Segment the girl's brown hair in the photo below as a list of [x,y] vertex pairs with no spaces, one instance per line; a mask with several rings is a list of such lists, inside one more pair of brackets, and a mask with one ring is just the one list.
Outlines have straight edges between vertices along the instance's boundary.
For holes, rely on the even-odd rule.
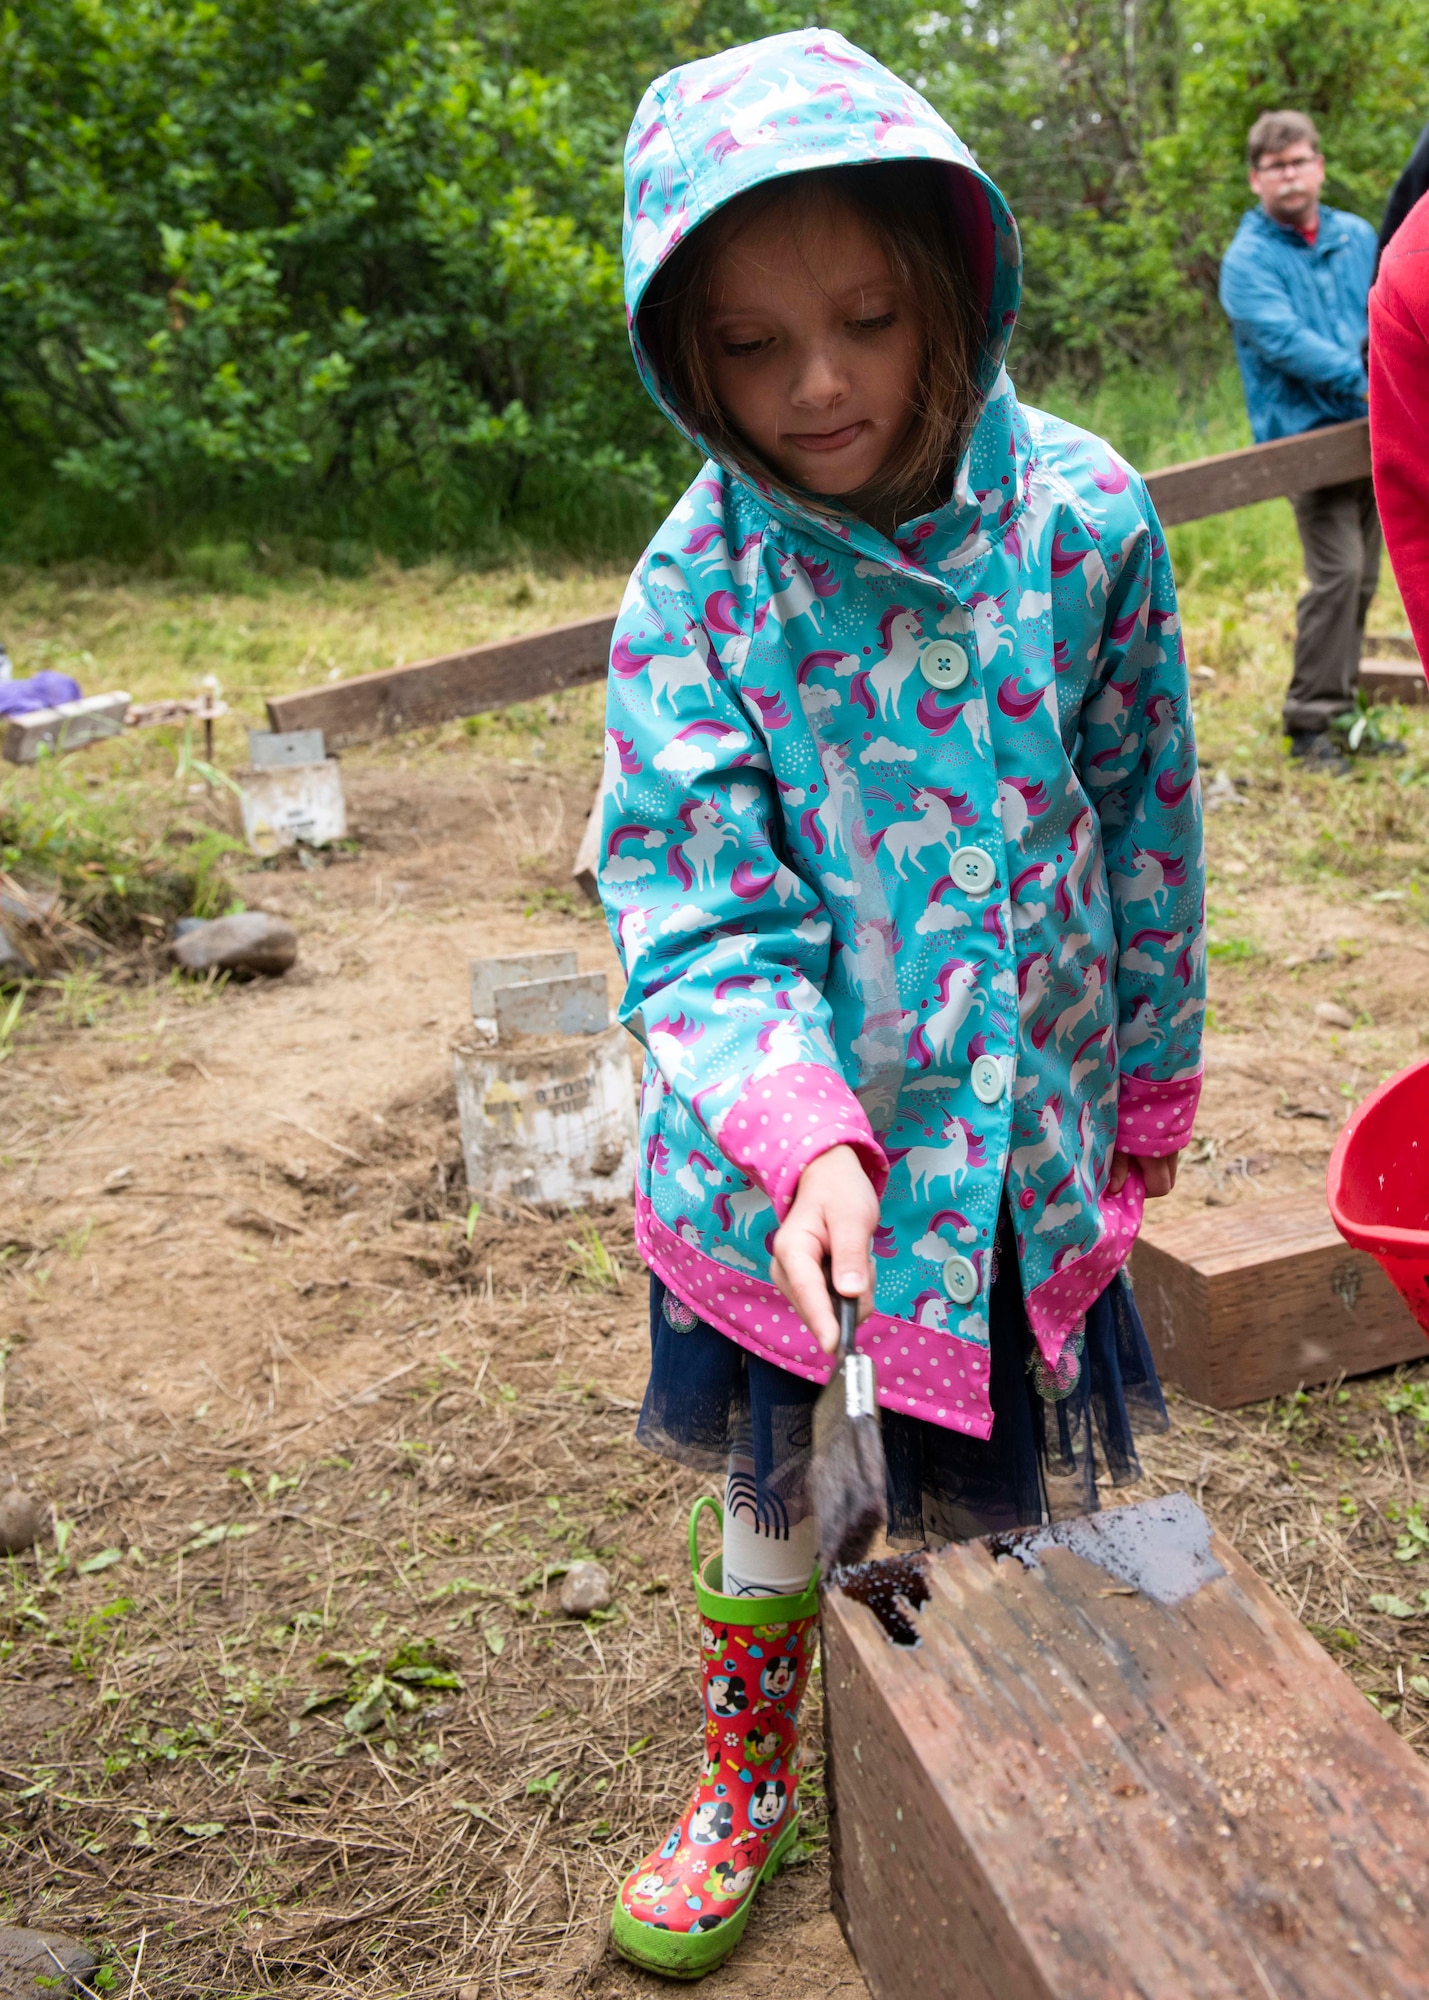
[[714,393],[705,325],[713,276],[719,255],[733,237],[775,208],[788,209],[794,229],[816,209],[850,204],[876,234],[885,252],[894,281],[923,324],[924,344],[912,423],[893,462],[864,490],[842,497],[841,508],[886,526],[945,501],[979,406],[977,365],[985,335],[982,306],[975,295],[964,249],[953,225],[946,168],[932,162],[898,161],[812,171],[769,181],[736,198],[677,248],[652,282],[639,315],[639,334],[682,415],[719,458],[778,490],[803,497],[732,428]]

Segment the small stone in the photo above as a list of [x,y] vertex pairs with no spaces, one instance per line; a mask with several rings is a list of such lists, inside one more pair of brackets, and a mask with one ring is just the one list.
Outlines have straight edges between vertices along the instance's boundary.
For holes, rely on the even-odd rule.
[[40,1500],[25,1492],[17,1484],[0,1491],[0,1555],[7,1556],[22,1553],[33,1546],[42,1532],[47,1509]]
[[0,980],[9,982],[29,978],[34,970],[30,960],[15,942],[5,927],[0,924]]
[[0,1994],[7,2000],[57,2000],[58,1995],[78,1993],[92,1978],[98,1968],[97,1954],[78,1940],[63,1934],[0,1926]]
[[61,899],[57,893],[46,891],[30,891],[18,889],[0,891],[0,917],[22,930],[43,931],[59,916]]
[[560,1610],[568,1616],[583,1617],[609,1608],[612,1600],[611,1578],[603,1566],[594,1562],[582,1561],[571,1566],[562,1581],[559,1596]]
[[473,1982],[466,1982],[458,1987],[456,2000],[484,2000],[483,1990],[479,1983]]
[[1354,1025],[1354,1016],[1344,1007],[1331,1001],[1319,1001],[1314,1008],[1315,1019],[1322,1025],[1344,1029],[1351,1029]]
[[170,950],[180,965],[192,972],[216,970],[279,976],[293,966],[298,954],[298,939],[291,925],[267,912],[249,911],[209,921],[186,920],[177,928]]

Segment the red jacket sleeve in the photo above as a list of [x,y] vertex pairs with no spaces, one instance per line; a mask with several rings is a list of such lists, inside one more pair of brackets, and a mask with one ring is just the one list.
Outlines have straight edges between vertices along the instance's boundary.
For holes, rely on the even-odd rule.
[[1370,424],[1375,488],[1385,539],[1421,659],[1429,672],[1429,197],[1420,200],[1390,242],[1370,299]]

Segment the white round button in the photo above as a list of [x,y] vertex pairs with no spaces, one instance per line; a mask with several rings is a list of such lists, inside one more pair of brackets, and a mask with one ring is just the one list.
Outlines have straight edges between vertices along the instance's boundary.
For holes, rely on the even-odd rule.
[[943,1280],[946,1291],[955,1304],[964,1305],[971,1304],[979,1292],[979,1280],[975,1266],[964,1256],[956,1254],[947,1260],[943,1267]]
[[991,889],[997,878],[996,864],[987,852],[977,847],[963,847],[954,852],[948,871],[955,885],[969,895],[981,897]]
[[982,1104],[991,1105],[1000,1101],[1004,1093],[1004,1068],[1002,1062],[997,1058],[984,1054],[975,1059],[971,1069],[971,1083],[974,1094]]
[[919,656],[919,670],[931,687],[942,690],[956,689],[967,677],[970,667],[966,646],[959,640],[954,638],[940,638],[929,642],[922,649]]

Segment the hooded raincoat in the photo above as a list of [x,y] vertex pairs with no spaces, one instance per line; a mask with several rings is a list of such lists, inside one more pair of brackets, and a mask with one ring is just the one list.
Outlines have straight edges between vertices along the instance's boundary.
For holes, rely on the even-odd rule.
[[948,503],[886,537],[859,520],[775,493],[710,458],[640,560],[617,621],[609,682],[601,890],[628,980],[621,1016],[647,1049],[635,1227],[643,1256],[671,1291],[729,1338],[806,1378],[825,1379],[832,1365],[769,1280],[771,1242],[808,1161],[840,1142],[856,1147],[882,1196],[873,1315],[860,1332],[886,1406],[982,1438],[991,1432],[987,1306],[1000,1201],[1007,1189],[1030,1322],[1047,1368],[1073,1380],[1081,1317],[1122,1265],[1139,1224],[1143,1187],[1135,1170],[1119,1198],[1104,1196],[1113,1146],[1160,1156],[1186,1144],[1199,1091],[1204,959],[1199,785],[1173,581],[1161,533],[1141,480],[1097,438],[1020,405],[1003,365],[1021,290],[1018,233],[1002,198],[943,120],[915,92],[836,33],[785,33],[673,71],[646,92],[627,143],[626,294],[636,364],[669,419],[690,434],[639,335],[640,303],[663,258],[732,197],[772,177],[889,158],[939,162],[985,310],[980,413]]

